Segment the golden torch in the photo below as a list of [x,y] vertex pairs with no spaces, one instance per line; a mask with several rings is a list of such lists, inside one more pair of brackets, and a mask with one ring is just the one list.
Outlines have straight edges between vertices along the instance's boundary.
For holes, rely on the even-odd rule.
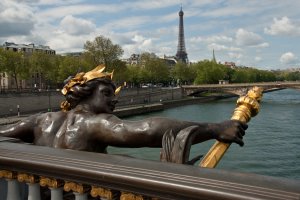
[[[259,104],[262,98],[262,95],[263,89],[255,86],[255,87],[248,91],[247,95],[243,96],[242,96],[237,100],[237,104],[232,117],[230,118],[233,120],[238,120],[242,122],[246,122],[246,123],[250,121],[251,117],[254,117],[259,111],[260,104],[259,106]],[[225,143],[217,141],[216,141],[209,151],[201,161],[200,164],[201,167],[214,168],[218,163],[221,159],[229,147],[231,143]]]

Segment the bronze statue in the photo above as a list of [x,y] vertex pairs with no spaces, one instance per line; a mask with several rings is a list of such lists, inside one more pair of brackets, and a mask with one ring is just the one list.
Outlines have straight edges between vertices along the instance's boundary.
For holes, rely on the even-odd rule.
[[61,106],[63,110],[58,112],[50,112],[33,115],[15,124],[0,127],[0,135],[9,137],[18,138],[25,142],[32,143],[36,145],[87,151],[106,153],[107,146],[126,147],[161,147],[163,135],[167,132],[172,131],[175,135],[187,127],[193,126],[194,138],[192,143],[199,143],[211,139],[216,139],[223,142],[234,142],[242,146],[244,143],[242,139],[247,128],[247,124],[234,120],[230,120],[219,123],[208,123],[192,122],[160,117],[153,117],[138,121],[129,121],[118,118],[113,113],[117,100],[115,93],[118,91],[112,81],[112,73],[104,72],[104,66],[99,66],[93,70],[86,73],[79,73],[73,78],[68,79],[62,91],[66,98]]

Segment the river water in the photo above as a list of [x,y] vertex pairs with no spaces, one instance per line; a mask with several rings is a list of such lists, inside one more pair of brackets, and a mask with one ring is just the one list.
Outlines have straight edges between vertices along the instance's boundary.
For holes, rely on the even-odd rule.
[[[287,89],[264,94],[259,114],[248,123],[249,126],[244,137],[245,144],[243,148],[236,144],[232,144],[216,168],[241,172],[246,172],[295,179],[300,179],[300,90],[295,90]],[[218,122],[229,119],[235,107],[236,98],[230,98],[217,101],[193,105],[189,105],[168,109],[162,111],[126,118],[130,121],[152,116],[162,116],[185,120],[207,122]],[[154,160],[159,160],[159,153],[160,149],[150,148],[129,149],[127,148],[115,148],[111,147],[107,150],[111,153],[126,154],[140,158]],[[191,157],[201,154],[205,154],[215,141],[208,141],[200,144],[194,145],[191,151]]]

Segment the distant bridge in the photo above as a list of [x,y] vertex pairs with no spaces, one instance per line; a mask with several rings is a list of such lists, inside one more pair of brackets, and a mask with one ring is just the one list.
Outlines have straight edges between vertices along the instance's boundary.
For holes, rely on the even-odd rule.
[[182,86],[183,91],[185,95],[190,96],[195,96],[199,95],[204,92],[217,92],[230,94],[239,95],[243,95],[250,89],[255,86],[258,86],[263,88],[264,89],[264,93],[279,90],[286,89],[288,88],[300,90],[300,81],[297,81],[293,82],[271,82],[253,83],[249,83],[227,84],[216,84],[194,85],[186,85]]

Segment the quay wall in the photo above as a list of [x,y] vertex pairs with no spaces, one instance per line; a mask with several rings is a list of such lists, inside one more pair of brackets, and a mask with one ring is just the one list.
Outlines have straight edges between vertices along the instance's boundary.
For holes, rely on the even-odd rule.
[[53,91],[49,92],[42,92],[20,93],[1,93],[0,96],[0,117],[16,116],[18,113],[21,115],[42,112],[47,112],[49,108],[51,110],[59,109],[60,102],[64,100],[64,99],[63,95],[60,95],[59,92]]
[[[216,96],[213,96],[209,97],[202,97],[188,98],[184,98],[176,100],[168,100],[157,103],[154,103],[140,104],[117,108],[114,112],[115,115],[122,118],[123,117],[127,117],[146,113],[159,111],[170,108],[180,106],[192,104],[200,103],[217,100],[225,97]],[[29,115],[22,115],[20,116],[0,117],[0,126],[3,125],[12,124],[17,122],[27,117]]]
[[149,104],[144,104],[132,106],[125,108],[119,108],[114,111],[114,114],[118,116],[119,117],[126,117],[146,113],[159,111],[170,108],[175,107],[192,104],[211,101],[219,99],[223,97],[211,96],[213,97],[205,97],[187,98],[183,98],[176,100],[171,100],[163,101],[159,103]]
[[[20,115],[26,115],[34,113],[51,111],[56,111],[60,109],[60,103],[64,100],[64,96],[58,91],[35,91],[37,92],[25,93],[0,93],[0,117],[6,117]],[[180,88],[126,88],[121,90],[121,92],[118,97],[118,101],[117,108],[130,107],[137,105],[143,104],[147,104],[160,103],[166,101],[179,100],[185,98]]]

